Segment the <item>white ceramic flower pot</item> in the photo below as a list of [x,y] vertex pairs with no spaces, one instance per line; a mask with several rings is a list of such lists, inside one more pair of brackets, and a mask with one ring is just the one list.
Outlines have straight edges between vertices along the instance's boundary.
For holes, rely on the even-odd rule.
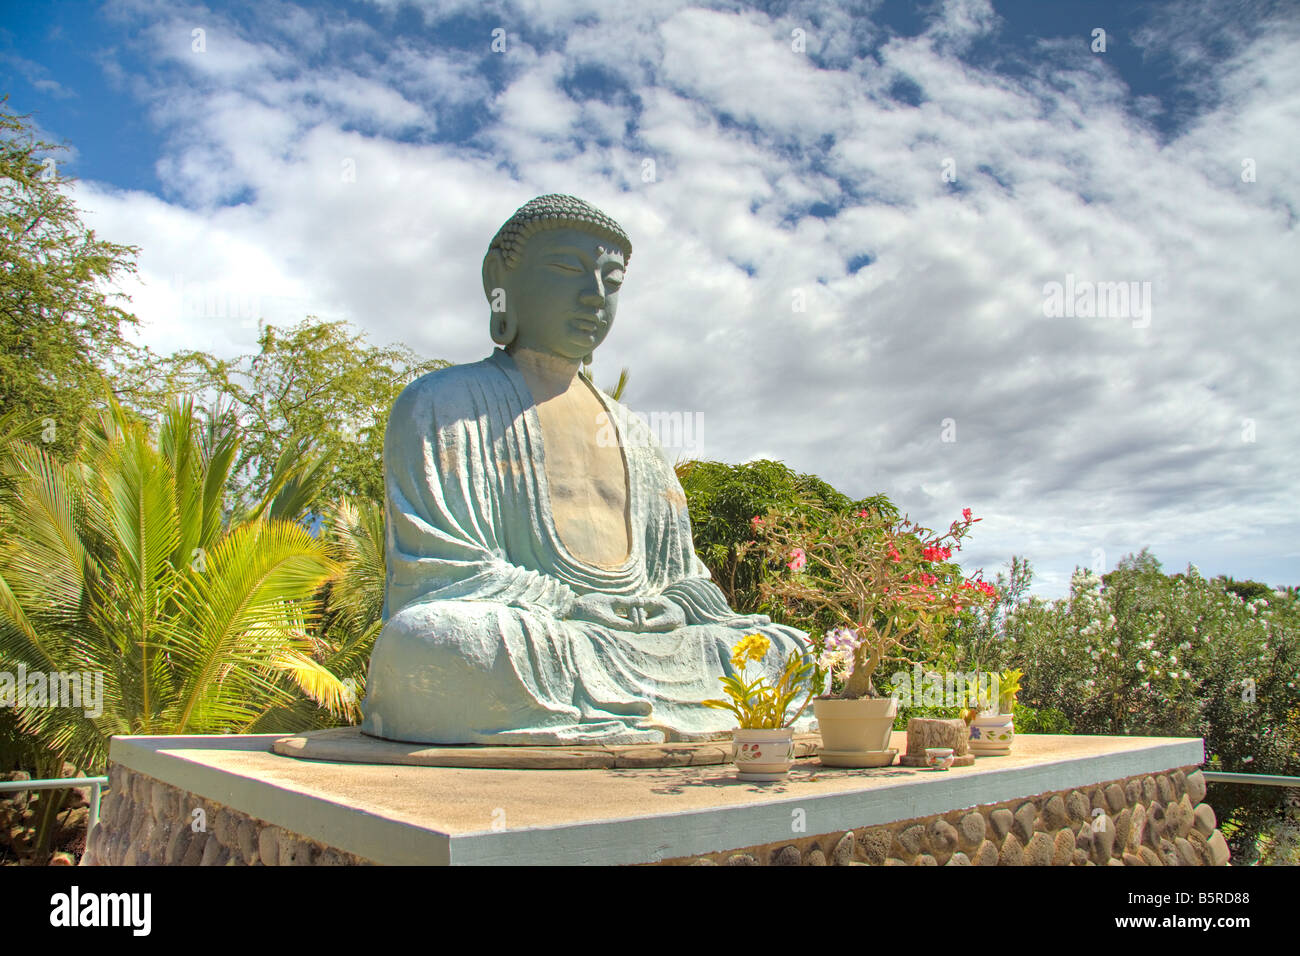
[[884,765],[884,755],[889,754],[891,763],[893,754],[889,747],[894,719],[897,715],[898,703],[895,698],[865,698],[856,700],[834,699],[814,699],[813,704],[822,741],[819,757],[825,765],[857,767]]
[[792,728],[774,729],[738,729],[734,732],[732,755],[737,768],[737,777],[742,780],[757,781],[772,781],[784,779],[796,759]]
[[977,756],[996,756],[1009,755],[1014,738],[1013,714],[1000,714],[998,715],[982,715],[976,718],[971,725],[969,744],[971,752]]

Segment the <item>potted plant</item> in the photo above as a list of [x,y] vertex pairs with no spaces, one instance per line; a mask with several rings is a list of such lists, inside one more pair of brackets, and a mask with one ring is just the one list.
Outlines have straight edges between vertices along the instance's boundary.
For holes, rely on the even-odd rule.
[[1014,707],[1021,687],[1020,680],[1024,675],[1018,668],[1001,672],[998,682],[998,693],[996,703],[976,716],[970,724],[970,749],[976,756],[994,756],[1009,755],[1014,738]]
[[[745,672],[749,663],[761,661],[771,649],[771,640],[760,634],[751,634],[742,639],[733,649],[731,662],[737,673],[719,677],[730,700],[703,700],[703,706],[729,710],[737,717],[739,725],[733,736],[733,755],[739,779],[753,781],[774,781],[785,777],[794,761],[793,723],[802,713],[815,690],[814,663],[793,652],[786,661],[780,677],[773,684],[765,674],[747,683]],[[803,684],[807,685],[805,701],[793,715],[786,719],[787,711],[799,695]]]
[[765,601],[783,608],[791,618],[834,621],[819,642],[818,674],[827,678],[823,694],[812,702],[822,737],[821,761],[829,766],[861,767],[889,765],[897,754],[888,747],[899,701],[878,692],[874,681],[882,662],[926,655],[930,646],[946,632],[948,622],[965,607],[983,604],[997,594],[990,584],[966,579],[950,559],[975,521],[969,509],[941,536],[905,518],[900,520],[874,509],[838,513],[812,507],[793,513],[773,513],[752,522],[766,548],[769,568],[786,569],[770,575],[761,585]]
[[[858,652],[868,643],[855,631],[844,628],[826,632],[822,653],[818,659],[818,667],[827,673],[826,694],[814,699],[813,706],[822,740],[818,755],[823,764],[841,767],[861,767],[890,765],[898,752],[888,746],[898,708],[897,697],[877,695],[872,685],[866,696],[848,697],[855,675],[871,684],[871,674],[879,662],[868,652],[864,667],[857,667]],[[837,682],[844,686],[839,697],[830,693]]]

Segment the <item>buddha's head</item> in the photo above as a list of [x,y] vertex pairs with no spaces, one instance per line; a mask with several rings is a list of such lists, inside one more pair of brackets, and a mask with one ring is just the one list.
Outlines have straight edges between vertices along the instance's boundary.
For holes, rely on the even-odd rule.
[[608,334],[616,313],[618,293],[631,252],[631,242],[618,223],[588,203],[569,195],[550,194],[535,198],[523,206],[502,226],[492,241],[482,267],[483,288],[492,308],[491,332],[494,342],[510,349],[526,348],[586,362]]

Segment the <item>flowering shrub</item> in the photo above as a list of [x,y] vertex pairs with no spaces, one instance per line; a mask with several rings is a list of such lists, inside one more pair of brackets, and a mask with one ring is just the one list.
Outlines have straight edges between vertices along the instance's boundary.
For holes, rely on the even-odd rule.
[[[1300,776],[1300,603],[1283,597],[1244,599],[1221,580],[1207,580],[1192,566],[1184,574],[1164,575],[1154,558],[1143,551],[1103,578],[1083,569],[1074,572],[1068,597],[1051,602],[1035,598],[1020,600],[982,628],[958,626],[953,632],[955,660],[979,658],[985,666],[1020,667],[1026,672],[1020,699],[1041,713],[1061,712],[1076,733],[1203,737],[1210,766],[1227,771]],[[1276,788],[1215,785],[1214,804],[1223,819],[1234,818],[1238,834],[1233,847],[1247,858],[1253,853],[1254,836],[1278,811]]]
[[976,520],[968,509],[941,535],[907,519],[865,508],[845,515],[810,506],[757,516],[751,521],[768,567],[787,571],[770,575],[760,583],[764,601],[782,609],[791,619],[829,622],[819,643],[819,669],[830,674],[832,691],[838,683],[843,697],[879,696],[873,677],[885,660],[907,661],[926,656],[947,630],[949,622],[965,609],[987,605],[997,595],[992,585],[977,579],[967,579],[950,559]]

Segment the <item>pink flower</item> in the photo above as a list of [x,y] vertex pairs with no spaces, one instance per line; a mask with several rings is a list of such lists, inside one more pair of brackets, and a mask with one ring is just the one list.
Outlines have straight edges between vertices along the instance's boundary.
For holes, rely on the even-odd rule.
[[754,516],[751,520],[751,525],[756,529],[763,524],[762,518],[758,516]]
[[962,512],[963,519],[967,521],[972,521],[972,512],[970,508],[965,508]]
[[861,518],[865,518],[869,517],[869,512],[865,510],[860,510],[862,511],[857,512],[857,516]]
[[805,567],[807,563],[806,554],[802,548],[795,548],[791,553],[791,560],[787,566],[792,570],[797,571]]

